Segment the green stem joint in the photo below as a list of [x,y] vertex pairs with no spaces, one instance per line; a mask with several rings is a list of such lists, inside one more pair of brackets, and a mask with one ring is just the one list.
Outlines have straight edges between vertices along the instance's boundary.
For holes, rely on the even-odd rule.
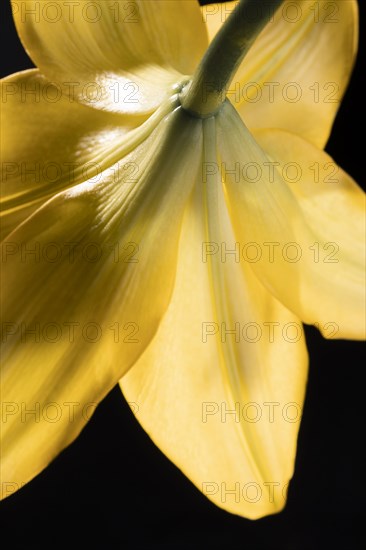
[[272,19],[275,12],[284,0],[241,0],[235,9],[215,37],[203,58],[192,79],[181,94],[181,103],[184,109],[197,117],[206,118],[212,116],[219,110],[225,99],[233,78],[239,66],[255,40],[267,23]]

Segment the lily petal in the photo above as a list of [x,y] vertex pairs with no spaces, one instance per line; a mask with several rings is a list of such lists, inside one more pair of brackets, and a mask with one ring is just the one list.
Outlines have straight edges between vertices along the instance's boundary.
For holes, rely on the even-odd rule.
[[191,74],[207,47],[207,35],[198,4],[195,0],[162,0],[155,2],[121,0],[117,2],[110,0],[98,0],[89,4],[81,2],[74,5],[63,2],[45,6],[36,0],[12,1],[14,17],[19,35],[27,51],[36,65],[47,78],[61,86],[64,93],[80,102],[90,106],[116,112],[150,113],[163,101],[172,85],[182,80],[182,75]]
[[[2,250],[3,270],[2,298],[3,334],[1,384],[2,398],[9,408],[2,427],[2,480],[20,485],[30,480],[78,435],[97,404],[136,360],[151,340],[168,305],[174,283],[177,250],[183,210],[200,167],[200,121],[188,117],[179,109],[164,119],[150,137],[132,153],[106,173],[98,184],[86,182],[60,194],[45,204],[4,241]],[[126,162],[135,167],[135,175],[125,171]],[[39,416],[23,412],[39,407]],[[59,411],[57,421],[48,420]],[[72,420],[67,412],[71,406]]]
[[284,132],[269,131],[258,134],[260,147],[248,131],[233,108],[228,103],[225,107],[225,115],[218,115],[222,126],[221,149],[229,167],[233,166],[239,157],[242,161],[233,174],[226,169],[223,174],[237,239],[243,244],[254,243],[259,255],[254,260],[246,259],[264,285],[286,306],[305,322],[319,327],[324,336],[359,339],[364,337],[365,302],[364,275],[365,260],[364,251],[364,194],[351,178],[340,169],[328,155],[297,136]]
[[[279,128],[298,134],[321,148],[325,146],[349,80],[356,56],[358,40],[358,8],[356,0],[338,0],[331,2],[324,0],[313,3],[305,0],[285,2],[262,32],[241,65],[230,87],[229,98],[234,105],[249,128]],[[236,2],[228,2],[222,5],[204,6],[204,16],[211,39],[235,7]],[[264,9],[269,9],[264,2]]]
[[[227,511],[253,519],[282,510],[285,503],[286,489],[293,472],[296,444],[307,373],[307,356],[304,337],[298,336],[291,342],[283,336],[284,327],[291,326],[301,333],[301,325],[297,318],[272,297],[258,281],[248,266],[237,262],[233,254],[222,255],[221,242],[229,249],[235,249],[235,240],[230,223],[221,184],[215,177],[209,177],[206,185],[198,185],[186,212],[180,241],[177,276],[172,300],[155,337],[135,366],[119,382],[128,401],[136,403],[136,417],[156,444],[208,498]],[[268,330],[271,325],[278,331],[271,336]],[[206,162],[212,162],[212,157],[206,157]]]
[[53,195],[94,175],[100,175],[108,167],[116,163],[112,153],[119,149],[127,132],[142,123],[145,118],[134,116],[124,116],[100,112],[77,103],[62,95],[60,89],[46,80],[38,70],[30,70],[15,74],[1,81],[2,113],[1,138],[2,177],[1,202],[2,215],[1,220],[1,240]]

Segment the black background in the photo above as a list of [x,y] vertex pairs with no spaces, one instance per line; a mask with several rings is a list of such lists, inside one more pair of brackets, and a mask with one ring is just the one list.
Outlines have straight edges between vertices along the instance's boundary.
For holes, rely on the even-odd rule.
[[[220,548],[302,550],[316,548],[360,548],[361,540],[351,537],[352,517],[356,526],[361,521],[360,508],[364,500],[365,484],[356,460],[363,431],[363,390],[361,382],[363,343],[324,340],[315,329],[307,327],[306,334],[310,356],[310,373],[303,418],[300,432],[295,475],[290,486],[288,504],[282,513],[253,522],[224,512],[208,501],[154,445],[136,421],[118,388],[114,389],[100,405],[92,419],[75,442],[68,448],[42,473],[22,490],[2,502],[0,508],[3,523],[1,536],[14,548],[53,548],[57,546],[115,548]],[[361,46],[354,74],[337,119],[327,150],[361,185],[364,180],[365,151],[356,134],[360,121],[364,95],[364,73],[360,67],[365,67],[364,39],[361,32]],[[2,76],[31,67],[31,62],[24,51],[14,29],[7,0],[2,7],[2,37],[6,26],[5,54],[3,58]],[[365,5],[361,6],[361,31],[365,14]]]

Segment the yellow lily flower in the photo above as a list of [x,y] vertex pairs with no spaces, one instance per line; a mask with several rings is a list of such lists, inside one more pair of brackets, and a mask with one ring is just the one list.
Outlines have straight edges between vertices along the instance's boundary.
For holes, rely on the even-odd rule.
[[272,1],[270,17],[252,0],[200,8],[195,0],[93,2],[94,12],[59,1],[60,11],[43,11],[41,2],[11,0],[18,32],[37,69],[16,74],[2,80],[4,116],[2,150],[4,180],[2,325],[3,363],[2,482],[5,496],[37,475],[62,449],[76,438],[98,403],[118,381],[128,401],[139,406],[137,418],[152,439],[208,498],[228,511],[253,519],[282,510],[292,474],[307,375],[307,354],[301,322],[316,324],[326,337],[359,339],[364,337],[364,194],[323,150],[348,80],[357,47],[357,2],[319,3]]

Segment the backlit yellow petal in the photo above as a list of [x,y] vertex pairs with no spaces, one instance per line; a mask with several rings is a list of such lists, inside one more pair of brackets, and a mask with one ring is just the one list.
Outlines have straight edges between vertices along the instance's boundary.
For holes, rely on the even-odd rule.
[[[103,397],[119,381],[128,400],[138,405],[138,419],[154,441],[207,497],[225,510],[253,519],[282,510],[293,470],[307,375],[307,355],[301,320],[316,325],[326,337],[360,338],[364,337],[364,198],[357,185],[322,152],[349,77],[357,46],[357,4],[354,0],[330,2],[285,1],[244,61],[229,91],[230,102],[220,95],[266,17],[228,25],[195,71],[207,47],[206,19],[211,39],[237,3],[208,6],[201,11],[196,0],[53,2],[11,0],[17,28],[26,49],[39,68],[5,79],[4,200],[3,282],[1,290],[2,328],[2,484],[20,487],[39,472],[78,435]],[[201,96],[211,76],[215,76],[211,98]],[[247,5],[243,0],[237,13],[242,15]],[[93,163],[92,173],[84,171],[86,164]],[[50,164],[58,177],[50,180]],[[193,71],[193,81],[183,89]]]
[[[285,503],[287,485],[292,475],[307,372],[307,354],[300,321],[265,290],[247,265],[238,261],[235,252],[235,242],[219,176],[215,175],[197,182],[195,193],[186,211],[179,247],[177,278],[171,302],[157,333],[149,347],[120,383],[127,400],[138,404],[137,419],[158,446],[208,498],[225,510],[254,519],[281,510]],[[213,158],[206,148],[204,162],[212,162]],[[205,121],[206,128],[212,122]]]
[[195,0],[160,0],[156,2],[142,0],[128,1],[101,0],[90,3],[80,2],[76,3],[62,2],[48,4],[34,0],[12,0],[14,16],[18,32],[26,49],[34,62],[48,79],[57,82],[66,94],[89,106],[117,112],[150,112],[159,105],[169,92],[170,87],[181,80],[183,74],[191,74],[207,47],[207,37],[198,4]]
[[201,7],[202,15],[204,21],[207,27],[207,30],[210,43],[223,25],[237,6],[239,2],[229,1],[228,2],[216,3],[212,3],[205,5]]
[[[319,327],[325,337],[363,338],[365,334],[365,291],[364,284],[366,239],[365,234],[365,194],[352,178],[341,169],[330,156],[299,137],[283,131],[267,131],[254,133],[257,141],[274,162],[278,162],[278,168],[288,175],[287,182],[297,200],[314,237],[314,241],[308,251],[310,255],[307,267],[303,272],[301,309],[296,312],[303,319],[312,318],[318,311]],[[283,168],[294,162],[293,171]],[[295,170],[301,177],[294,182]]]
[[[249,133],[231,106],[227,104],[219,116],[222,132],[220,139],[225,164],[222,169],[234,227],[237,238],[242,245],[251,247],[245,258],[267,289],[306,323],[315,324],[326,334],[340,338],[364,338],[364,233],[363,194],[344,172],[340,170],[326,154],[297,137],[282,132],[266,134],[265,153]],[[329,168],[336,171],[338,181],[333,184],[325,179],[330,175]],[[320,183],[314,183],[314,171],[318,167],[320,171]],[[274,154],[272,158],[272,143]]]
[[[241,65],[230,87],[229,99],[238,110],[248,128],[279,128],[298,134],[321,148],[325,146],[351,74],[357,50],[358,36],[358,8],[356,0],[318,1],[298,0],[285,2],[262,32]],[[222,5],[211,5],[204,8],[204,19],[208,26],[209,34],[211,39],[236,6],[236,2],[227,2]],[[264,1],[262,9],[267,9],[270,16],[269,7]]]
[[[2,352],[1,389],[3,401],[9,404],[2,428],[2,482],[15,482],[20,486],[31,479],[77,436],[97,404],[137,359],[156,332],[161,317],[168,306],[175,275],[177,248],[184,207],[200,168],[198,121],[189,118],[181,111],[176,111],[160,123],[152,135],[133,152],[106,172],[99,183],[86,182],[60,194],[43,206],[4,241],[2,249],[3,270],[2,293],[3,348]],[[30,409],[38,406],[45,413],[36,418],[22,413],[23,408]],[[57,423],[47,419],[58,411],[63,412]],[[74,407],[74,420],[70,421],[67,407]]]
[[2,115],[0,147],[2,163],[1,204],[1,240],[48,199],[57,193],[94,175],[101,175],[105,168],[114,164],[116,153],[129,130],[142,123],[144,119],[140,117],[103,113],[79,104],[62,95],[60,88],[46,80],[37,70],[29,70],[11,76],[1,81]]

